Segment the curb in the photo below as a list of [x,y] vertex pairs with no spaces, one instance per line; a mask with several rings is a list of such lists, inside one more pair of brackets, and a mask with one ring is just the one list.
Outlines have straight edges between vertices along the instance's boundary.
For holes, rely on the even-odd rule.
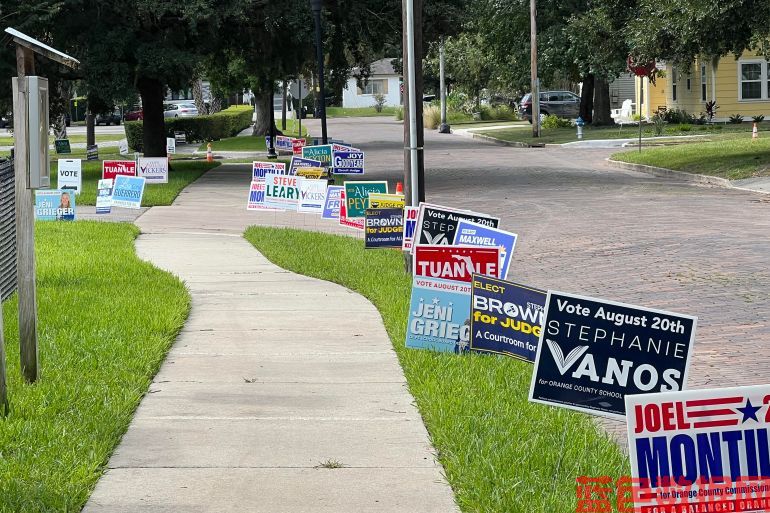
[[472,132],[467,132],[471,138],[483,140],[491,143],[503,146],[522,148],[538,148],[547,147],[562,146],[559,144],[549,144],[531,145],[526,143],[515,141],[506,141],[502,140],[489,136]]

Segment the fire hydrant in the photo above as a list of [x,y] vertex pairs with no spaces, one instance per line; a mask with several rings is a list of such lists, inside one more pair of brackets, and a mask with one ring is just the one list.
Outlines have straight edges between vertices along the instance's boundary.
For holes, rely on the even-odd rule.
[[585,121],[581,118],[583,117],[578,117],[576,121],[575,120],[575,124],[577,128],[577,139],[582,141],[583,137],[583,128],[585,124]]

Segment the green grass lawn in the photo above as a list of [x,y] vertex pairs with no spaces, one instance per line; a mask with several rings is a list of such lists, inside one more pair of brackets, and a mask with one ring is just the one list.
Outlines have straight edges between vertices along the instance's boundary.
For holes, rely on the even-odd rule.
[[[540,143],[549,144],[559,144],[577,141],[576,128],[541,129],[541,138],[533,138],[531,127],[528,123],[526,127],[508,129],[484,131],[475,131],[477,133],[505,141],[532,144]],[[753,126],[749,123],[744,123],[740,125],[690,126],[689,130],[680,130],[678,125],[667,126],[662,136],[677,136],[700,135],[707,136],[711,139],[731,138],[741,134],[750,136]],[[610,127],[596,127],[586,126],[584,130],[584,140],[590,140],[603,139],[638,138],[639,132],[638,126]],[[652,125],[643,125],[643,138],[656,138]],[[770,124],[764,123],[759,125],[759,130],[770,133]]]
[[[204,160],[194,161],[172,160],[168,183],[149,185],[145,187],[142,206],[161,206],[170,205],[182,190],[208,170],[220,165],[220,162],[209,163]],[[94,205],[96,200],[97,184],[102,172],[102,161],[82,161],[83,175],[83,191],[77,196],[76,205]],[[51,181],[52,187],[56,187],[58,162],[54,160],[51,164]],[[115,159],[125,159],[125,156],[115,155]]]
[[726,138],[709,142],[653,148],[645,148],[642,152],[634,151],[621,152],[613,155],[613,159],[622,161],[672,169],[687,172],[721,177],[733,180],[770,175],[770,133],[766,133],[757,140],[752,140],[750,136]]
[[[96,134],[95,138],[97,144],[109,141],[118,141],[125,138],[125,133],[119,134]],[[9,134],[0,134],[0,146],[12,146],[14,142],[13,136]],[[71,144],[78,143],[86,143],[86,135],[77,134],[68,136]],[[52,135],[49,139],[52,148],[55,139]]]
[[326,107],[326,114],[328,118],[347,117],[365,117],[394,116],[396,111],[396,107],[390,107],[386,106],[382,108],[382,111],[378,113],[373,106],[369,107],[350,108],[338,107]]
[[[380,312],[407,379],[462,511],[466,513],[487,512],[568,512],[576,509],[575,479],[581,475],[618,477],[629,474],[629,463],[616,445],[597,429],[590,417],[576,412],[529,403],[527,399],[532,371],[532,365],[510,358],[471,354],[459,355],[407,349],[404,344],[411,285],[410,277],[404,272],[404,258],[400,251],[364,250],[362,240],[296,230],[251,227],[244,236],[271,261],[288,270],[338,283],[362,294],[374,303]],[[311,247],[314,258],[306,258]]]
[[180,280],[136,258],[133,241],[140,231],[130,223],[72,222],[37,222],[36,239],[38,283],[40,381],[34,385],[24,385],[19,374],[17,307],[15,296],[3,305],[11,411],[9,417],[0,420],[0,512],[78,512],[84,504],[176,335],[183,325],[189,310],[189,296]]
[[[266,151],[265,136],[236,136],[211,142],[213,151]],[[299,137],[299,123],[295,120],[287,120],[287,130],[282,131],[286,136],[295,137]],[[207,150],[207,143],[202,143],[199,147],[200,152]],[[303,137],[307,137],[308,133],[306,128],[303,124],[302,129]],[[276,122],[276,126],[280,129],[280,120]]]

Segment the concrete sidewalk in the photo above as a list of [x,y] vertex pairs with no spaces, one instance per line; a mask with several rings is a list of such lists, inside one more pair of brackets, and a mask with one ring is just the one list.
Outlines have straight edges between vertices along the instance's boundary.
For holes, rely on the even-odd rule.
[[226,166],[212,171],[185,190],[173,207],[153,208],[137,221],[144,233],[137,242],[138,255],[183,278],[192,294],[192,309],[190,317],[135,416],[84,511],[88,513],[175,512],[185,513],[264,512],[329,512],[445,513],[458,511],[430,443],[377,310],[362,297],[336,285],[290,273],[271,264],[240,236],[242,229],[264,215],[277,222],[275,214],[247,212],[245,208],[251,166]]

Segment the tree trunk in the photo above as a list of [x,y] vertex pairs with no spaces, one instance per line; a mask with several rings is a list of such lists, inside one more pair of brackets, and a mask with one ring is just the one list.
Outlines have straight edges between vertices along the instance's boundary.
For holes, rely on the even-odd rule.
[[611,109],[609,87],[609,82],[605,79],[599,78],[595,78],[594,105],[594,111],[592,123],[595,126],[614,125],[614,121],[611,116]]
[[284,131],[287,129],[287,81],[284,79],[282,87],[282,115],[281,124]]
[[89,108],[86,113],[86,145],[91,146],[95,145],[95,117]]
[[268,90],[268,92],[262,91],[255,91],[254,93],[256,113],[256,118],[253,129],[253,135],[260,136],[269,135],[270,131],[270,111],[273,107],[273,99],[272,90]]
[[595,79],[593,74],[587,74],[583,79],[582,84],[580,108],[579,116],[581,117],[586,124],[591,124],[593,119],[594,97],[594,86]]
[[167,156],[166,149],[166,133],[164,117],[163,103],[165,88],[161,82],[155,79],[142,77],[137,83],[141,98],[143,107],[143,152],[146,157],[163,157]]
[[208,114],[214,114],[222,110],[222,98],[219,96],[212,96],[208,110]]
[[203,96],[203,92],[202,81],[200,77],[197,77],[192,84],[192,93],[195,105],[197,110],[200,115],[205,115],[209,113],[209,110],[206,105]]
[[55,118],[53,128],[55,139],[66,139],[67,135],[66,116],[64,112],[62,112]]

